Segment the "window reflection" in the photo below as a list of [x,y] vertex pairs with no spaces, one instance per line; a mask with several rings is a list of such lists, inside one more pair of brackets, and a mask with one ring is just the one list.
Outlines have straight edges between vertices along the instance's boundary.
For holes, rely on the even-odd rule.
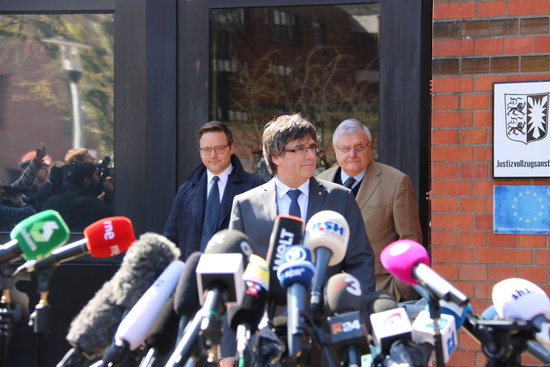
[[113,186],[114,169],[113,62],[113,14],[5,14],[0,16],[0,153],[0,231],[9,231],[23,216],[49,208],[60,211],[72,231],[80,231],[89,224],[113,212],[114,193]]
[[277,115],[301,112],[315,124],[319,131],[321,148],[318,167],[322,171],[336,162],[331,146],[331,139],[334,128],[346,118],[356,118],[367,124],[373,135],[373,158],[377,158],[378,145],[379,67],[379,4],[359,5],[221,9],[210,11],[210,67],[210,118],[224,121],[230,125],[236,138],[235,150],[247,170],[269,178],[261,153],[261,137],[264,124]]

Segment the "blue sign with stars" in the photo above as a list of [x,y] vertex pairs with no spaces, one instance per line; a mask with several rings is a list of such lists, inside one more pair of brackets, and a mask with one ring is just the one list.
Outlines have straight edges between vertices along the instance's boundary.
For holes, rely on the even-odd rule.
[[550,186],[516,185],[496,185],[494,188],[494,221],[493,228],[495,233],[500,234],[542,234],[546,235],[550,234]]

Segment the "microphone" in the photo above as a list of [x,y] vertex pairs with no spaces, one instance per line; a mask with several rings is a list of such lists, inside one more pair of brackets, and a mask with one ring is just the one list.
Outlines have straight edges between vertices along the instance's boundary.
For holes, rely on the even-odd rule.
[[422,245],[412,240],[399,240],[390,244],[383,249],[380,256],[381,263],[390,273],[403,282],[413,285],[420,284],[437,298],[456,303],[460,306],[465,306],[469,301],[468,297],[461,292],[430,268],[430,263],[427,251]]
[[398,306],[393,296],[388,291],[380,290],[374,293],[367,306],[368,309],[371,328],[371,332],[375,346],[381,351],[382,355],[388,355],[391,346],[396,340],[410,341],[412,337],[412,326],[406,310]]
[[57,366],[61,367],[76,366],[83,357],[91,359],[101,356],[110,343],[125,310],[131,309],[137,301],[167,266],[171,262],[180,257],[180,251],[176,245],[163,236],[152,233],[145,233],[130,246],[123,259],[120,267],[110,280],[105,283],[102,287],[71,322],[66,339],[73,347]]
[[[439,333],[441,334],[441,342],[443,353],[444,363],[448,362],[451,356],[458,344],[457,332],[455,319],[452,315],[442,312],[438,320]],[[424,343],[428,343],[435,347],[435,329],[434,321],[430,316],[430,312],[426,310],[422,310],[418,315],[412,324],[412,340],[419,344]]]
[[361,354],[369,354],[369,349],[366,328],[359,310],[363,309],[363,300],[362,293],[359,281],[352,275],[345,273],[341,273],[332,276],[327,283],[326,299],[329,310],[333,313],[333,317],[328,317],[328,323],[330,338],[333,346],[339,351],[344,351],[345,359],[348,367],[357,367],[361,365]]
[[51,210],[45,210],[29,217],[20,222],[14,227],[10,233],[11,240],[0,246],[0,265],[7,264],[17,260],[22,257],[26,260],[39,260],[47,256],[55,248],[67,242],[70,230],[65,222],[57,211]]
[[12,275],[22,272],[27,272],[38,271],[55,266],[86,254],[99,258],[115,256],[126,251],[135,240],[132,222],[126,217],[119,216],[105,218],[97,221],[88,226],[84,230],[84,239],[65,245],[54,250],[49,257],[39,260],[30,260],[18,267]]
[[303,353],[302,345],[306,335],[306,326],[303,324],[306,318],[307,306],[305,295],[309,288],[315,271],[315,267],[311,261],[311,254],[308,248],[300,245],[293,245],[286,249],[283,257],[283,261],[277,271],[277,276],[282,287],[287,290],[288,315],[287,335],[288,353],[289,358],[299,358]]
[[228,307],[228,319],[230,327],[236,332],[237,346],[237,351],[239,359],[244,360],[244,353],[247,345],[250,339],[251,334],[255,333],[263,316],[269,287],[269,271],[267,263],[263,258],[253,254],[249,259],[249,263],[243,275],[243,280],[245,284],[245,289],[240,307]]
[[196,269],[202,252],[198,251],[193,253],[186,259],[186,265],[181,275],[175,290],[174,297],[174,309],[175,313],[179,318],[179,324],[177,336],[177,341],[179,341],[183,335],[185,328],[194,315],[200,308],[199,295],[198,291]]
[[123,319],[118,327],[114,336],[115,340],[104,354],[102,360],[104,365],[116,365],[121,361],[127,352],[137,349],[146,339],[154,325],[165,304],[174,290],[181,273],[185,265],[181,260],[173,260],[166,268],[150,287],[146,291]]
[[273,318],[276,305],[286,306],[286,293],[281,286],[277,278],[277,271],[283,260],[284,253],[287,247],[293,245],[302,243],[304,228],[304,223],[302,219],[294,216],[277,215],[274,223],[266,258],[270,272],[269,279],[269,305],[268,314],[269,320]]
[[248,265],[248,258],[254,251],[247,236],[240,231],[226,229],[216,233],[207,244],[204,254],[200,256],[196,269],[199,299],[202,306],[189,325],[185,328],[185,332],[167,362],[166,367],[180,366],[188,360],[201,332],[205,342],[214,348],[213,353],[218,353],[214,346],[219,345],[221,337],[221,318],[225,313],[226,303],[233,303],[240,306],[245,284],[242,279],[244,264]]
[[322,304],[322,297],[326,280],[326,273],[328,266],[333,266],[339,264],[344,258],[348,246],[350,231],[349,226],[345,218],[339,213],[329,210],[325,210],[317,213],[311,217],[306,226],[304,244],[312,253],[315,264],[315,274],[311,292],[310,307],[312,315],[319,315]]
[[524,279],[518,278],[509,278],[494,285],[492,292],[492,299],[497,314],[500,318],[521,320],[530,322],[536,331],[535,337],[538,342],[550,349],[550,300],[544,291],[540,287],[533,283]]

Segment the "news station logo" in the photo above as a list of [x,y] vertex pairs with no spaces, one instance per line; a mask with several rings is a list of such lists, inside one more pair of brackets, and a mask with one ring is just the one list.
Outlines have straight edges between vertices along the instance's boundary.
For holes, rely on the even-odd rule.
[[322,222],[313,223],[312,230],[325,231],[330,231],[335,232],[341,235],[342,237],[344,234],[344,227],[338,223],[330,221],[326,221]]
[[504,94],[505,100],[505,113],[506,135],[510,140],[522,143],[527,145],[532,142],[543,140],[547,136],[548,126],[548,105],[549,93],[538,93],[534,94]]

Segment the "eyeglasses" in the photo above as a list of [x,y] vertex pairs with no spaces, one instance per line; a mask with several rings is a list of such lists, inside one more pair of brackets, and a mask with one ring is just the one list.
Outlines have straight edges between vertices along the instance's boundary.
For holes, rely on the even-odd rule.
[[199,148],[201,155],[207,156],[211,155],[212,151],[219,155],[224,153],[226,150],[226,148],[231,144],[227,144],[223,146],[209,147]]
[[299,145],[293,148],[284,148],[283,151],[286,152],[295,153],[299,155],[304,155],[309,150],[310,150],[316,154],[319,152],[319,146],[316,144],[312,144],[308,146],[303,145]]
[[365,150],[370,144],[370,142],[369,141],[366,145],[362,144],[360,144],[353,146],[341,146],[335,145],[337,149],[341,151],[342,153],[346,154],[352,151],[353,150],[356,152],[361,152]]

